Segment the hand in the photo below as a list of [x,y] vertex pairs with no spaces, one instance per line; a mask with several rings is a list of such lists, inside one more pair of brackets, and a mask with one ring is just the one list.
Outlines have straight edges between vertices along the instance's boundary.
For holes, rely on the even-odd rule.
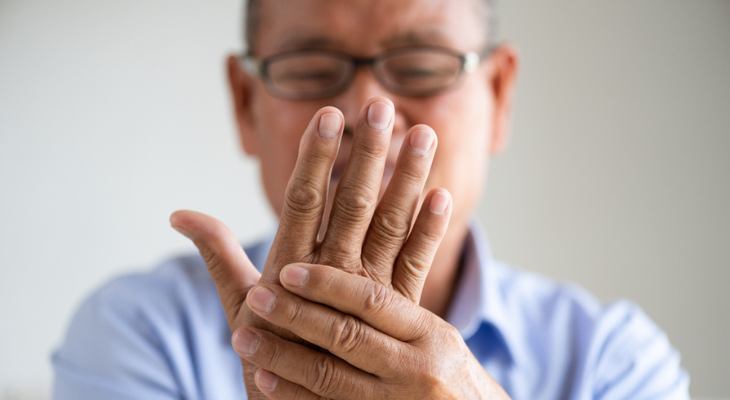
[[281,270],[281,281],[285,288],[272,284],[258,284],[250,293],[246,303],[257,315],[328,351],[333,355],[316,351],[261,329],[243,327],[234,332],[233,343],[239,356],[261,367],[256,375],[256,384],[269,399],[458,399],[509,398],[473,356],[456,329],[438,317],[396,292],[377,282],[322,265],[292,264]]
[[[287,188],[285,205],[281,211],[279,227],[260,280],[261,283],[278,284],[282,266],[295,262],[332,265],[350,273],[369,278],[396,291],[413,302],[418,302],[425,278],[441,239],[445,233],[451,211],[450,195],[443,189],[434,189],[425,197],[430,207],[422,209],[417,220],[413,221],[437,144],[435,133],[427,126],[419,125],[412,127],[406,136],[389,185],[378,204],[378,197],[393,124],[393,105],[388,99],[376,98],[369,101],[361,110],[354,134],[351,154],[336,192],[328,225],[322,241],[317,240],[325,209],[331,169],[338,151],[343,128],[343,116],[337,109],[327,106],[316,113],[301,139],[298,159]],[[290,340],[301,342],[295,335],[260,318],[245,305],[246,292],[259,280],[259,275],[230,231],[221,223],[210,217],[190,211],[178,211],[171,216],[171,225],[194,241],[205,261],[216,284],[232,332],[242,326],[263,328]],[[252,392],[255,367],[242,359],[247,390],[251,399],[261,398]]]

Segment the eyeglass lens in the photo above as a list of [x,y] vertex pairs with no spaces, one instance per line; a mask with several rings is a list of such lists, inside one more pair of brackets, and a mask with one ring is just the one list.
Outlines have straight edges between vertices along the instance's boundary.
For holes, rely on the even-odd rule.
[[[351,59],[327,53],[308,53],[303,52],[272,60],[266,66],[266,77],[271,90],[278,95],[291,98],[303,98],[322,97],[335,94],[348,86],[354,75],[355,66]],[[420,50],[392,54],[376,59],[373,70],[376,77],[386,88],[398,94],[421,95],[441,90],[453,84],[458,78],[462,70],[462,61],[460,57],[444,52]]]

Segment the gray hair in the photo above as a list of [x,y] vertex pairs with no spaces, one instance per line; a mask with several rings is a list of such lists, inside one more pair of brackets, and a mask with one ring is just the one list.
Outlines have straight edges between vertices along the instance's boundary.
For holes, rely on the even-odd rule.
[[[244,41],[246,52],[253,55],[255,41],[259,28],[261,0],[244,0],[245,5],[244,8],[245,12],[244,17]],[[486,26],[487,46],[489,47],[495,44],[497,32],[497,16],[495,4],[497,0],[477,0],[480,13]]]

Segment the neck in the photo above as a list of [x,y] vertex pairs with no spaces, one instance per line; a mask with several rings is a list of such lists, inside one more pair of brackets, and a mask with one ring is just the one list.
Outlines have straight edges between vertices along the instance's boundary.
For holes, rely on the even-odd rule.
[[455,226],[453,224],[448,230],[435,256],[432,266],[426,279],[420,301],[420,305],[442,318],[445,318],[455,291],[455,288],[459,274],[460,269],[461,256],[468,230],[468,226],[465,222]]

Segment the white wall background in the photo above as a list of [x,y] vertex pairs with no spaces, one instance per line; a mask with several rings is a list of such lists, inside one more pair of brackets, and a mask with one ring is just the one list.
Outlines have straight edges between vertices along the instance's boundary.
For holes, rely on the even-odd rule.
[[[640,304],[669,334],[692,378],[691,393],[701,397],[730,397],[730,155],[730,2],[722,0],[664,0],[587,2],[578,0],[539,2],[501,0],[502,36],[519,46],[523,57],[511,149],[493,163],[487,194],[480,210],[497,257],[556,278],[577,281],[602,298],[628,297]],[[133,269],[147,269],[170,255],[193,250],[186,240],[169,228],[167,216],[177,208],[199,209],[225,220],[244,242],[269,231],[274,222],[260,191],[255,163],[242,157],[235,139],[223,72],[224,54],[240,49],[240,0],[194,1],[0,0],[0,398],[30,386],[42,395],[52,380],[48,359],[76,306],[90,291],[114,275]]]

